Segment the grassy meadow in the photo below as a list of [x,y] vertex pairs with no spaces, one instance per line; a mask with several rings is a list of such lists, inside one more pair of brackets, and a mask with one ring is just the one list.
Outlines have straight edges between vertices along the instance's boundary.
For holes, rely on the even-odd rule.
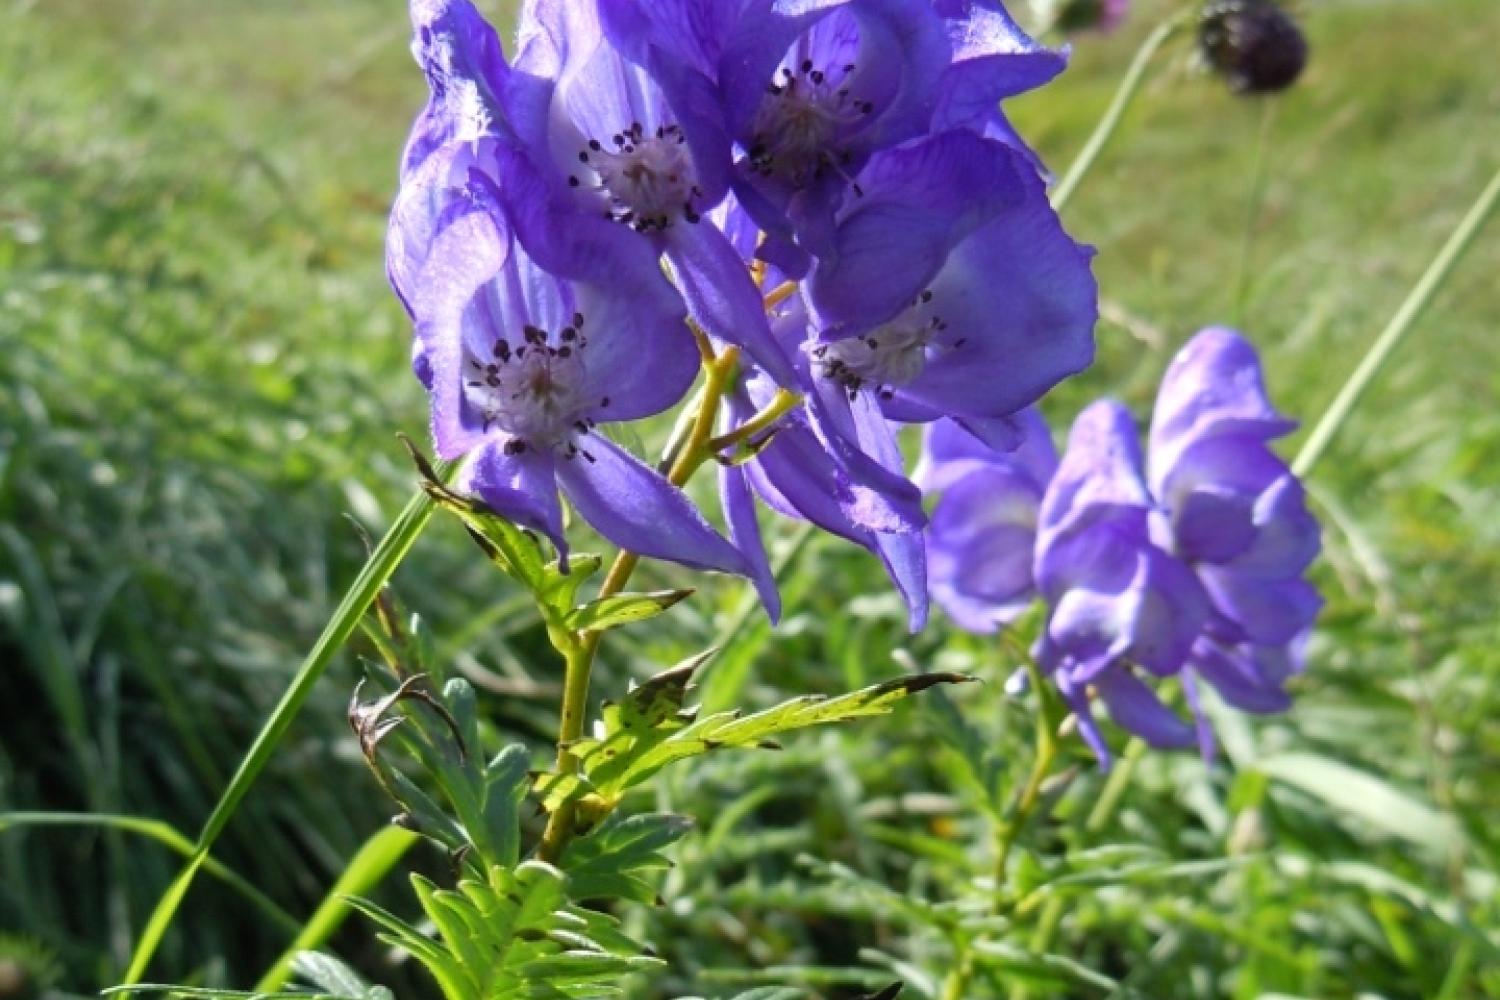
[[[0,0],[0,809],[86,812],[158,819],[191,840],[376,537],[411,494],[415,476],[395,434],[424,435],[425,401],[409,372],[407,320],[384,282],[381,244],[400,146],[425,87],[407,53],[407,16],[397,0]],[[1329,600],[1289,716],[1223,720],[1221,760],[1153,753],[1141,759],[1117,810],[1089,822],[1105,781],[1082,749],[1051,818],[1022,841],[1033,877],[1071,877],[1038,898],[1039,948],[997,958],[993,996],[1021,981],[1033,996],[1500,998],[1500,292],[1500,223],[1491,224],[1310,477],[1326,546],[1315,577]],[[1202,325],[1237,324],[1263,348],[1272,396],[1283,410],[1312,423],[1500,162],[1500,6],[1493,0],[1309,0],[1300,6],[1313,57],[1302,83],[1276,102],[1236,100],[1177,43],[1162,52],[1125,126],[1064,213],[1072,233],[1100,249],[1100,363],[1049,399],[1056,429],[1089,397],[1114,392],[1145,414],[1168,355]],[[911,664],[973,672],[988,680],[853,727],[802,734],[778,754],[726,754],[667,774],[646,804],[700,817],[661,886],[663,906],[631,916],[672,970],[637,987],[639,997],[722,996],[764,982],[842,998],[898,977],[926,996],[950,946],[941,904],[986,869],[984,829],[964,808],[964,733],[1022,774],[1030,722],[1003,694],[1007,653],[938,621],[913,638],[875,560],[829,539],[793,551],[794,527],[774,527],[790,616],[774,633],[747,610],[741,585],[718,577],[660,623],[612,634],[595,681],[600,696],[716,641],[726,646],[702,693],[713,708],[875,682]],[[359,670],[358,643],[328,673],[213,853],[230,877],[200,876],[151,971],[150,979],[248,988],[392,810],[363,766],[343,714]],[[182,859],[154,839],[114,828],[8,826],[0,814],[1,1000],[90,993],[119,981],[145,919]],[[547,753],[561,676],[530,604],[483,564],[454,524],[435,519],[395,578],[395,590],[430,623],[440,656],[480,687],[489,724]],[[1017,125],[1061,171],[1097,121],[1137,43],[1167,6],[1145,1],[1117,35],[1076,39],[1072,68],[1055,84],[1014,104]],[[329,946],[404,997],[430,994],[355,917]],[[377,898],[408,905],[395,876]],[[443,858],[416,854],[416,864],[441,875]],[[678,579],[670,569],[648,567],[648,584]]]

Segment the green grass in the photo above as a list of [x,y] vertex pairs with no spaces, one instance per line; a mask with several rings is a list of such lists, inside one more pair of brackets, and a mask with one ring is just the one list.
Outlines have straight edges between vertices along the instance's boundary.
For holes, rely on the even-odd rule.
[[[0,809],[80,810],[152,817],[190,834],[198,829],[263,719],[364,558],[356,522],[378,534],[410,493],[412,476],[393,432],[421,432],[424,401],[406,370],[407,329],[382,277],[380,244],[400,142],[422,95],[399,3],[47,2],[0,6],[0,692]],[[1500,295],[1500,228],[1480,240],[1314,473],[1329,551],[1318,572],[1331,601],[1292,715],[1227,730],[1228,767],[1148,755],[1114,822],[1088,840],[1081,823],[1102,783],[1085,762],[1057,815],[1021,852],[1038,871],[1099,843],[1165,859],[1110,890],[1069,896],[1052,950],[1153,996],[1496,996],[1497,927],[1500,630],[1492,597],[1500,574]],[[1311,423],[1499,162],[1494,0],[1327,0],[1306,10],[1314,61],[1302,85],[1275,106],[1237,100],[1189,68],[1182,45],[1165,52],[1125,126],[1067,210],[1072,231],[1094,244],[1110,317],[1100,329],[1101,364],[1048,405],[1059,421],[1091,394],[1116,391],[1144,412],[1169,350],[1202,324],[1237,322],[1263,346],[1276,401]],[[662,891],[672,904],[644,917],[675,973],[643,995],[723,991],[751,976],[845,982],[866,947],[940,971],[947,943],[851,873],[941,901],[984,867],[982,828],[951,807],[963,767],[932,748],[946,727],[932,707],[856,730],[797,739],[783,755],[716,759],[667,781],[661,800],[705,819]],[[351,656],[327,677],[214,852],[217,860],[293,915],[306,918],[387,809],[350,748],[341,712],[355,673]],[[718,664],[708,695],[718,704],[863,684],[893,672],[890,649],[902,645],[924,665],[1007,673],[997,651],[941,627],[910,641],[871,559],[821,542],[799,564],[787,588],[792,617],[774,636],[755,622]],[[84,992],[115,981],[178,856],[116,831],[0,831],[0,949],[53,954],[61,988]],[[498,689],[488,713],[503,730],[545,743],[558,679],[534,622],[447,524],[420,542],[397,582],[463,669]],[[249,986],[289,940],[230,888],[206,878],[192,892],[151,976]],[[1072,68],[1056,86],[1016,103],[1015,119],[1058,169],[1082,143],[1149,20],[1151,6],[1117,37],[1079,39]],[[622,632],[603,653],[600,691],[711,641],[740,598],[734,584],[716,583],[661,628]],[[1024,765],[1026,720],[991,684],[953,696],[1006,759]],[[353,926],[333,943],[388,980],[366,926]],[[1207,877],[1170,869],[1187,861],[1222,865]],[[1357,768],[1377,783],[1368,790],[1326,761]]]

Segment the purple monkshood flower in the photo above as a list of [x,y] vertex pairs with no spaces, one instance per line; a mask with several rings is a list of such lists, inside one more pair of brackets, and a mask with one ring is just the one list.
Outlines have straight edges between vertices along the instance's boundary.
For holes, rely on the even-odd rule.
[[[836,211],[864,188],[858,176],[872,155],[918,137],[956,127],[987,128],[998,119],[997,101],[1044,83],[1063,68],[1065,55],[1044,50],[1025,36],[997,3],[984,0],[826,0],[790,3],[776,0],[599,0],[607,33],[633,61],[650,69],[674,107],[704,111],[736,145],[730,180],[743,205],[767,235],[757,254],[798,278],[814,258],[830,251]],[[716,81],[716,111],[703,105],[704,81]]]
[[1071,240],[1050,205],[1042,181],[1014,148],[965,130],[952,130],[880,155],[860,175],[866,194],[839,214],[830,254],[819,262],[805,286],[817,334],[811,350],[819,390],[836,400],[872,396],[884,418],[908,423],[952,417],[980,437],[1003,448],[1010,431],[1007,419],[1092,362],[1098,290],[1091,271],[1092,250]]
[[924,492],[938,494],[927,531],[930,594],[961,627],[975,633],[991,633],[1014,620],[1036,597],[1032,560],[1041,501],[1059,461],[1045,422],[1034,409],[1026,409],[1015,418],[1022,439],[1012,452],[995,451],[950,419],[930,423],[925,430],[921,460],[913,478]]
[[[567,248],[571,271],[566,278],[542,270],[515,237],[510,213],[503,211],[485,175],[476,173],[468,190],[453,194],[407,294],[416,322],[420,371],[429,387],[435,445],[444,458],[472,456],[459,487],[475,493],[504,517],[549,536],[565,564],[567,554],[559,487],[582,518],[622,549],[695,567],[746,574],[751,570],[743,556],[709,526],[684,494],[599,431],[600,423],[644,418],[677,403],[694,377],[698,361],[678,298],[652,258],[635,253],[631,234],[601,219],[578,219],[552,237]],[[540,214],[549,211],[545,198],[518,199]]]
[[[1295,426],[1272,408],[1265,394],[1259,360],[1251,344],[1233,331],[1213,327],[1196,335],[1173,360],[1161,385],[1150,434],[1150,462],[1143,467],[1133,423],[1121,404],[1102,400],[1081,413],[1042,506],[1035,561],[1037,586],[1050,608],[1046,631],[1037,644],[1037,658],[1078,712],[1085,737],[1104,760],[1107,749],[1087,713],[1087,692],[1095,691],[1117,722],[1159,746],[1185,745],[1196,739],[1206,755],[1213,741],[1200,704],[1199,680],[1208,681],[1229,704],[1246,711],[1274,713],[1290,705],[1283,684],[1301,668],[1302,649],[1322,601],[1303,575],[1319,548],[1318,526],[1306,508],[1303,487],[1267,444]],[[1160,704],[1140,674],[1179,675],[1198,726],[1191,727]]]
[[[463,187],[468,173],[486,174],[514,219],[515,236],[540,267],[566,276],[572,269],[571,242],[556,235],[579,217],[603,218],[618,223],[653,260],[665,253],[690,314],[706,330],[723,341],[743,345],[763,367],[788,380],[790,368],[770,338],[757,288],[720,231],[700,221],[728,192],[730,143],[715,115],[700,112],[714,101],[712,81],[675,82],[679,103],[641,66],[627,60],[604,36],[596,0],[529,0],[522,6],[516,58],[507,64],[496,33],[467,0],[412,0],[413,50],[429,81],[430,97],[409,138],[388,249],[388,269],[398,293],[409,307],[409,281],[451,201],[447,192]],[[521,195],[545,198],[553,211],[541,214],[517,203]]]
[[[1214,612],[1193,652],[1193,668],[1235,707],[1260,712],[1283,710],[1290,704],[1282,683],[1301,666],[1300,650],[1323,602],[1303,574],[1320,549],[1319,526],[1307,509],[1303,486],[1267,443],[1296,426],[1273,409],[1265,393],[1260,363],[1252,344],[1231,329],[1211,328],[1199,332],[1175,357],[1162,380],[1150,432],[1149,481],[1159,509],[1152,527],[1161,545],[1193,567],[1211,599]],[[1197,694],[1188,678],[1189,699]]]
[[1060,464],[1042,502],[1034,566],[1037,586],[1050,611],[1034,652],[1040,667],[1054,679],[1064,697],[1075,709],[1083,736],[1103,762],[1108,760],[1108,749],[1088,709],[1090,689],[1104,702],[1114,720],[1159,747],[1191,744],[1195,731],[1162,704],[1140,673],[1163,677],[1178,674],[1210,615],[1209,598],[1191,569],[1151,540],[1152,499],[1145,480],[1135,425],[1125,407],[1112,400],[1099,400],[1077,417]]

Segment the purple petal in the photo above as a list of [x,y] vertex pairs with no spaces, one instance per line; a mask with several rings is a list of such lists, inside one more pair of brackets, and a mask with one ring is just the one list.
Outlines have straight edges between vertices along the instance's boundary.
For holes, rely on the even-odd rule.
[[708,224],[676,226],[668,238],[667,253],[691,312],[704,331],[721,341],[742,346],[757,365],[782,386],[792,386],[797,382],[792,363],[779,343],[772,337],[761,293],[742,260],[722,232]]
[[730,539],[746,560],[750,569],[750,576],[768,616],[773,624],[780,620],[781,612],[781,600],[767,555],[756,515],[756,508],[744,468],[725,466],[719,472],[721,500]]
[[469,170],[475,163],[476,143],[455,143],[441,148],[428,156],[404,178],[391,211],[386,238],[386,269],[391,285],[408,313],[413,315],[418,279],[437,234],[456,218],[472,209],[465,189]]
[[1320,529],[1317,521],[1306,508],[1304,489],[1295,476],[1287,473],[1257,498],[1252,516],[1257,536],[1250,547],[1225,565],[1238,574],[1270,578],[1284,578],[1299,573],[1309,565],[1320,549]]
[[402,162],[403,179],[421,166],[433,152],[451,142],[463,142],[510,132],[505,115],[505,94],[510,75],[499,40],[492,26],[465,0],[411,0],[410,11],[414,34],[411,51],[429,80],[429,102],[414,124]]
[[752,568],[742,554],[710,526],[686,495],[659,474],[602,435],[591,434],[579,439],[580,454],[558,464],[557,479],[582,518],[613,544],[644,556],[676,562],[690,567],[751,576]]
[[1078,518],[1088,519],[1101,512],[1131,512],[1131,518],[1142,522],[1153,501],[1143,478],[1140,450],[1134,422],[1125,407],[1116,401],[1105,399],[1091,404],[1075,420],[1062,458],[1042,504],[1041,523],[1044,531],[1062,529]]
[[929,574],[933,595],[963,627],[973,630],[993,633],[997,623],[1008,621],[1028,604],[1034,591],[1032,571],[1035,524],[1040,495],[1034,484],[1019,471],[963,459],[969,470],[965,477],[951,485],[933,509],[928,534]]
[[530,164],[517,154],[503,151],[498,158],[504,179],[498,185],[479,178],[479,186],[503,205],[516,230],[517,239],[542,268],[571,283],[578,309],[585,317],[591,393],[610,401],[599,416],[613,422],[656,414],[679,401],[695,377],[699,364],[698,350],[686,325],[683,303],[663,273],[649,244],[617,223],[579,213],[554,198]]
[[1255,539],[1254,509],[1261,494],[1286,474],[1286,466],[1255,437],[1224,433],[1194,440],[1185,447],[1159,487],[1158,499],[1169,510],[1178,553],[1191,561],[1226,562],[1248,549]]
[[1112,670],[1096,679],[1095,685],[1111,716],[1120,726],[1140,736],[1153,747],[1166,748],[1192,746],[1196,738],[1195,729],[1169,710],[1142,681],[1125,670]]
[[851,401],[826,380],[819,380],[806,400],[805,412],[811,429],[845,481],[846,514],[857,526],[875,531],[919,531],[927,522],[918,488],[903,475],[901,459],[894,438],[876,404],[863,393]]
[[948,15],[947,25],[952,47],[952,62],[943,77],[932,125],[934,130],[970,124],[992,112],[999,100],[1039,87],[1056,76],[1067,66],[1068,51],[1047,50],[1021,31],[1004,10],[971,3],[949,6],[968,8]]
[[1092,362],[1097,311],[1097,287],[1090,268],[1093,251],[1072,241],[1049,204],[1041,180],[1024,164],[1015,170],[1025,197],[1009,207],[958,246],[928,287],[933,296],[926,309],[945,324],[923,373],[897,391],[956,416],[1003,417],[1033,403],[1064,378],[1085,368]]
[[940,491],[956,477],[948,470],[951,464],[975,461],[1023,470],[1041,494],[1057,468],[1057,453],[1047,426],[1037,409],[1028,408],[1004,420],[1017,434],[1017,442],[1009,448],[996,448],[982,440],[968,429],[969,425],[946,419],[935,421],[925,429],[922,458],[912,478],[926,491]]
[[826,341],[857,334],[889,319],[906,309],[938,273],[952,250],[978,226],[1021,196],[1013,154],[1005,147],[968,132],[957,129],[875,157],[857,179],[864,192],[839,219],[830,253],[814,267],[807,288]]
[[510,261],[512,243],[494,215],[473,204],[466,213],[451,222],[434,240],[414,290],[417,337],[422,346],[423,364],[431,380],[431,420],[436,449],[442,457],[452,459],[463,455],[483,438],[483,429],[465,405],[462,368],[470,341],[486,335],[476,327],[482,322],[471,306],[478,292]]
[[1265,392],[1259,358],[1252,344],[1237,332],[1223,328],[1207,328],[1196,335],[1176,354],[1161,382],[1150,432],[1150,480],[1157,491],[1175,466],[1182,451],[1192,443],[1209,435],[1240,434],[1264,441],[1288,433],[1296,424],[1279,415],[1272,407]]
[[1211,640],[1202,639],[1192,648],[1191,665],[1195,671],[1211,684],[1228,703],[1241,710],[1258,713],[1273,713],[1287,710],[1292,703],[1282,686],[1284,677],[1262,670],[1256,660],[1253,647],[1227,648]]
[[487,505],[512,522],[546,535],[556,546],[561,564],[566,565],[568,553],[556,483],[555,458],[549,450],[529,449],[516,453],[507,453],[506,448],[509,438],[492,437],[476,454],[459,485],[461,491],[477,494]]
[[908,607],[908,629],[914,634],[925,628],[929,612],[927,567],[924,535],[920,532],[909,531],[905,532],[871,532],[875,550]]
[[627,58],[646,69],[660,88],[675,123],[681,127],[691,150],[705,204],[715,204],[722,198],[729,181],[731,144],[723,109],[715,82],[719,58],[733,25],[733,5],[699,0],[599,0],[600,15],[606,34]]
[[1302,579],[1267,580],[1215,566],[1200,566],[1198,574],[1217,609],[1242,629],[1250,642],[1270,646],[1286,644],[1312,624],[1322,606],[1322,600],[1316,589]]

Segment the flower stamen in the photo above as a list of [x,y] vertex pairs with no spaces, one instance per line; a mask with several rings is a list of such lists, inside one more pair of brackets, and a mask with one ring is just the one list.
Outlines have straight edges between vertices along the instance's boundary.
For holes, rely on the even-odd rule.
[[[664,231],[678,218],[694,224],[702,218],[694,203],[703,194],[696,181],[692,158],[679,125],[659,126],[650,133],[640,122],[633,122],[629,127],[611,136],[612,150],[594,138],[577,154],[580,163],[591,168],[594,175],[592,189],[603,196],[605,218],[628,224],[639,232]],[[571,188],[583,187],[583,182],[576,173],[567,179]]]

